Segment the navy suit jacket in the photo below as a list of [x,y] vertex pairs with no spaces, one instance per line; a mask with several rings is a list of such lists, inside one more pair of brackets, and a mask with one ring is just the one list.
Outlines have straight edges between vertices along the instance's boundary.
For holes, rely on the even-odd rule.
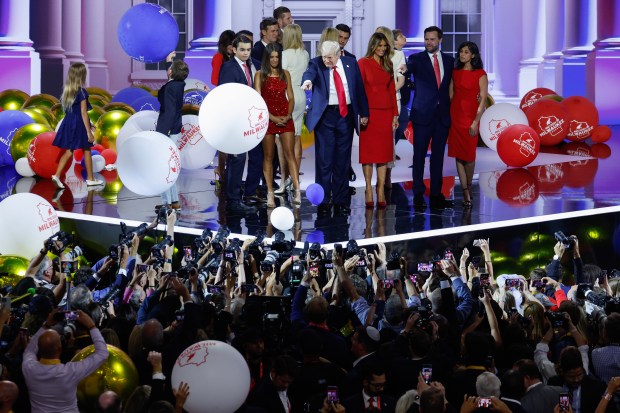
[[450,127],[450,106],[449,87],[454,66],[454,58],[442,52],[441,53],[443,64],[444,74],[440,88],[438,89],[433,65],[426,50],[409,56],[407,64],[408,70],[413,77],[415,88],[415,93],[411,107],[410,119],[415,124],[427,125],[433,120],[433,116],[437,105],[439,102],[441,121],[445,127]]
[[258,71],[261,67],[263,54],[266,47],[262,42],[262,40],[259,40],[259,41],[255,43],[251,51],[251,57],[252,61],[255,66],[255,67]]
[[182,125],[182,117],[183,95],[185,85],[185,81],[171,80],[162,86],[158,93],[158,100],[160,104],[160,108],[156,131],[162,133],[167,136],[180,133]]
[[[247,85],[247,80],[246,75],[244,71],[234,57],[229,60],[223,63],[220,69],[219,78],[219,85],[230,83],[238,83],[242,84]],[[251,66],[249,66],[251,73],[251,82],[253,88],[254,75],[255,71],[251,70]]]
[[343,49],[344,55],[345,56],[346,56],[356,59],[356,56],[355,55],[351,53],[346,50]]
[[[313,131],[320,120],[329,103],[330,79],[329,67],[328,69],[323,62],[322,57],[318,56],[310,60],[307,68],[302,77],[302,83],[308,80],[312,82],[312,101],[307,111],[305,123],[309,131]],[[369,117],[369,110],[367,98],[360,71],[356,60],[346,56],[340,56],[343,65],[347,81],[356,130],[359,135],[359,117]]]

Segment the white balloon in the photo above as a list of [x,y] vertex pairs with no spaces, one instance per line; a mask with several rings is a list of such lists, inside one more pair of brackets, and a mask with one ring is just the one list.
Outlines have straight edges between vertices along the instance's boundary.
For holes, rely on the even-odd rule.
[[18,159],[15,163],[15,168],[18,174],[24,177],[31,177],[35,175],[35,173],[29,165],[27,157],[23,157]]
[[191,387],[190,393],[183,407],[190,413],[199,413],[203,412],[216,413],[228,413],[233,412],[241,406],[247,397],[250,386],[250,373],[247,363],[241,354],[234,348],[226,343],[213,340],[205,340],[197,343],[189,347],[178,357],[172,370],[171,383],[174,388],[179,388],[181,382],[189,383]]
[[57,124],[55,128],[55,132],[59,132],[58,131],[64,119],[64,116]]
[[121,128],[117,136],[116,143],[117,152],[119,152],[121,147],[126,140],[137,133],[145,131],[155,131],[159,113],[151,110],[145,110],[137,112],[128,118]]
[[283,231],[289,230],[293,227],[294,223],[294,217],[293,212],[289,209],[285,207],[276,207],[272,212],[270,216],[270,220],[273,226],[277,229]]
[[92,158],[93,172],[98,172],[102,171],[105,167],[105,158],[101,155],[93,155]]
[[210,92],[211,89],[209,87],[206,83],[200,80],[192,78],[187,78],[185,82],[184,92],[195,89],[200,90],[207,92]]
[[29,193],[19,193],[9,196],[0,203],[0,217],[4,217],[0,221],[0,253],[4,255],[16,255],[31,258],[35,256],[42,247],[45,240],[60,230],[58,215],[53,206],[41,196]]
[[519,107],[509,103],[497,103],[486,109],[481,118],[479,126],[481,138],[488,147],[496,151],[497,142],[500,132],[509,126],[516,124],[520,124],[529,125],[528,120],[525,114]]
[[[23,177],[16,182],[14,190],[16,194],[23,193],[29,193],[36,183],[36,179],[33,177]],[[0,226],[1,228],[1,223]]]
[[266,104],[261,95],[252,88],[242,84],[234,83],[229,83],[217,87],[205,97],[199,111],[199,122],[203,135],[211,146],[220,151],[230,154],[240,154],[251,150],[261,142],[266,133],[269,120],[269,115]]
[[181,133],[176,141],[177,146],[181,155],[181,167],[184,169],[201,169],[206,167],[213,161],[216,151],[204,138],[199,125],[199,117],[195,115],[184,115],[182,118],[182,128]]
[[180,154],[175,144],[167,137],[159,132],[145,131],[136,134],[131,137],[123,144],[123,148],[119,152],[117,160],[117,170],[121,182],[134,193],[144,196],[151,196],[161,194],[172,186],[176,181],[180,172]]

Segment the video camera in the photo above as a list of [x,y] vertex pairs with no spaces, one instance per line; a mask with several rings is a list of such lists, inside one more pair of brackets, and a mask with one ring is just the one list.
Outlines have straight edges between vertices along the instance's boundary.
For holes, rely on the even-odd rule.
[[563,244],[566,250],[571,250],[574,246],[574,240],[572,237],[568,237],[561,231],[555,231],[554,234],[555,239]]
[[194,244],[197,250],[200,250],[204,248],[206,243],[207,244],[212,241],[210,240],[213,238],[213,234],[210,228],[205,228],[200,236],[195,238],[194,240]]
[[545,315],[550,322],[552,326],[553,329],[556,330],[560,328],[567,329],[567,322],[563,312],[561,313],[549,311],[545,311]]
[[218,254],[222,253],[222,252],[226,246],[226,240],[230,234],[230,230],[225,226],[220,226],[218,230],[212,240],[211,245],[215,253]]
[[271,250],[274,250],[283,255],[290,257],[291,254],[295,246],[295,241],[290,241],[285,239],[285,235],[282,231],[278,231],[274,234],[271,246]]
[[260,270],[264,272],[272,272],[274,269],[279,257],[279,253],[276,251],[268,251],[264,260],[260,262]]
[[156,261],[157,265],[163,265],[165,257],[165,250],[166,246],[172,246],[174,243],[171,236],[168,235],[162,239],[158,244],[156,244],[151,248],[151,252]]
[[45,240],[44,244],[46,249],[56,255],[60,255],[68,246],[74,243],[74,236],[64,231],[58,231],[47,239]]
[[229,241],[229,244],[224,248],[223,253],[222,259],[227,262],[236,263],[238,254],[241,248],[240,241],[238,238],[234,238]]

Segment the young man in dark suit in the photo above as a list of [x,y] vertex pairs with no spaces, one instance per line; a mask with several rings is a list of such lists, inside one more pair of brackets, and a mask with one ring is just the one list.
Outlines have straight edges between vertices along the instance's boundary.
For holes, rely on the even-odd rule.
[[354,129],[359,132],[359,127],[367,125],[369,113],[368,103],[359,67],[355,59],[345,56],[340,56],[340,45],[334,41],[325,41],[322,45],[321,56],[311,59],[307,69],[302,78],[302,89],[313,91],[312,101],[306,116],[306,125],[309,131],[314,130],[316,154],[315,182],[323,186],[325,197],[318,209],[319,215],[328,215],[331,209],[330,198],[334,206],[334,213],[342,215],[350,214],[350,196],[348,186],[348,173],[351,163],[351,151]]
[[260,69],[260,64],[262,60],[263,53],[267,44],[273,42],[277,42],[280,31],[280,28],[276,19],[272,18],[266,18],[261,21],[260,26],[260,32],[261,38],[254,45],[252,49],[251,55],[252,61],[253,61],[259,64],[256,67],[257,70]]
[[291,402],[288,397],[288,388],[295,378],[298,372],[298,368],[297,361],[290,356],[284,355],[274,359],[271,369],[255,386],[250,393],[247,400],[247,405],[251,407],[264,409],[265,412],[274,413],[291,413]]
[[342,401],[344,407],[346,412],[375,412],[379,411],[383,413],[394,413],[396,402],[394,398],[384,394],[384,390],[386,383],[386,376],[385,371],[381,363],[377,362],[365,364],[363,371],[363,376],[362,389],[356,394]]
[[423,195],[426,189],[423,179],[425,159],[429,144],[432,138],[430,164],[430,207],[434,209],[442,209],[452,207],[454,202],[445,199],[441,192],[443,173],[443,160],[450,122],[450,101],[449,90],[454,64],[454,58],[440,51],[439,47],[442,40],[443,32],[439,27],[431,26],[424,30],[425,51],[410,55],[407,64],[408,70],[414,78],[415,94],[411,107],[410,119],[413,125],[414,135],[413,180],[414,208],[426,208]]
[[355,55],[349,52],[344,49],[348,42],[350,38],[351,34],[351,30],[349,26],[341,23],[335,26],[339,33],[338,38],[338,42],[340,46],[342,56],[346,56],[351,57],[355,59],[356,57]]

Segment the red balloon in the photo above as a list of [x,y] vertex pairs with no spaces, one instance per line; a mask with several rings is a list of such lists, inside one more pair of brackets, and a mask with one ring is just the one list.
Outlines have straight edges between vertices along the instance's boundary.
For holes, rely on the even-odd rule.
[[540,147],[540,138],[534,129],[526,125],[515,124],[506,128],[500,133],[497,144],[497,152],[500,158],[506,165],[514,167],[522,167],[530,164],[538,155]]
[[55,173],[58,166],[58,162],[65,150],[52,145],[56,133],[51,131],[39,134],[33,139],[29,146],[27,157],[28,157],[28,162],[33,171],[39,176],[43,178],[50,178]]
[[596,143],[602,143],[608,141],[611,137],[612,133],[611,129],[607,126],[603,125],[598,125],[592,132],[592,141]]
[[557,95],[556,91],[546,88],[535,88],[526,93],[521,100],[520,107],[523,111],[527,111],[527,107],[528,108],[544,96],[549,95]]
[[96,144],[90,149],[95,150],[96,150],[100,153],[106,149],[102,144]]
[[106,170],[102,170],[100,173],[104,178],[107,184],[113,182],[118,179],[118,175],[117,170],[109,170],[111,171]]
[[40,180],[34,185],[30,191],[31,193],[36,194],[47,200],[50,204],[56,208],[61,204],[63,211],[72,212],[74,207],[74,198],[70,189],[69,188],[65,188],[59,198],[55,198],[58,194],[55,184],[49,179]]
[[529,205],[536,201],[539,195],[539,186],[535,177],[525,169],[520,168],[516,169],[511,169],[506,171],[497,179],[496,190],[498,198],[504,202],[512,206],[519,207]]
[[568,133],[569,119],[568,114],[562,105],[558,102],[548,99],[540,99],[532,104],[526,114],[529,124],[538,134],[540,138],[540,146],[554,146],[562,142]]
[[115,163],[117,159],[117,153],[112,149],[104,149],[101,153],[101,154],[105,160],[105,165],[110,165]]
[[564,163],[557,163],[553,164],[549,164],[526,168],[535,178],[539,185],[539,193],[548,194],[558,193],[564,185],[565,173],[565,169],[566,167]]
[[598,167],[598,159],[591,159],[585,158],[594,156],[592,149],[589,145],[584,142],[571,142],[563,146],[564,153],[568,155],[585,157],[584,159],[571,161],[567,163],[566,174],[566,186],[573,188],[579,188],[587,186],[591,184],[595,178]]
[[566,110],[569,116],[569,131],[567,137],[569,140],[578,142],[587,139],[592,133],[594,129],[598,126],[599,118],[598,110],[592,102],[584,97],[580,96],[572,96],[563,100],[561,104]]
[[77,149],[73,151],[75,161],[79,163],[81,162],[84,156],[83,150],[81,149]]
[[410,120],[405,131],[404,130],[404,134],[407,140],[413,145],[413,130],[411,121]]
[[607,144],[603,143],[596,143],[592,145],[591,150],[592,155],[600,159],[605,159],[611,156],[611,149]]

